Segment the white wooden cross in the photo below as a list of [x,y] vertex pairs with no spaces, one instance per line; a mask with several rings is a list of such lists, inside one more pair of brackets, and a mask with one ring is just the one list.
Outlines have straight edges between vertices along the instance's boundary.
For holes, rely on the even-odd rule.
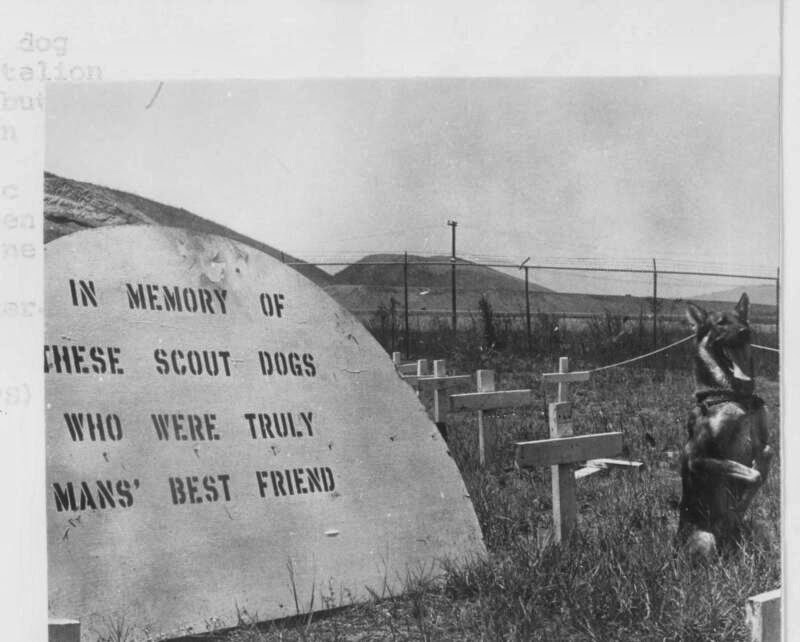
[[427,359],[419,359],[415,364],[416,366],[414,374],[404,374],[400,372],[400,378],[413,386],[415,386],[420,378],[430,376],[430,361]]
[[446,391],[451,388],[462,385],[471,381],[471,375],[452,375],[448,376],[446,373],[446,360],[434,360],[433,365],[433,376],[417,377],[417,385],[423,390],[432,390],[434,401],[434,421],[438,424],[443,423],[443,418],[445,409],[443,404],[446,400]]
[[568,383],[586,381],[591,377],[589,372],[569,372],[568,358],[562,356],[559,361],[559,372],[542,374],[544,383],[558,383],[557,402],[549,404],[550,439],[527,442],[517,442],[516,447],[516,462],[519,467],[530,467],[540,465],[551,465],[551,472],[553,501],[554,539],[557,543],[566,539],[577,523],[577,509],[575,497],[576,483],[571,464],[599,457],[608,457],[618,454],[622,449],[622,432],[616,432],[577,436],[573,436],[572,415],[572,406],[568,399]]
[[401,375],[407,375],[418,374],[418,361],[413,361],[403,362],[401,356],[401,352],[393,352],[392,357],[393,363],[397,371]]
[[479,462],[481,466],[485,465],[484,411],[527,406],[534,404],[533,390],[525,389],[502,391],[495,391],[495,372],[491,370],[478,370],[476,378],[478,392],[450,395],[450,411],[463,410],[476,410],[478,423],[478,440]]
[[755,642],[780,642],[782,625],[781,588],[748,598],[746,605],[746,623],[750,631],[750,641]]
[[81,626],[78,620],[59,618],[48,618],[48,641],[53,642],[80,642],[81,635],[80,634]]

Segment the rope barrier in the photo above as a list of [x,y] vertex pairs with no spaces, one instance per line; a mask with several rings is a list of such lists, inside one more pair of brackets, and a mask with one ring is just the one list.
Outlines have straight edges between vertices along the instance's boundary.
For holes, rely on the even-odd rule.
[[[695,334],[692,334],[661,348],[639,356],[616,363],[607,365],[584,371],[581,372],[593,373],[621,366],[629,364],[668,350],[676,346],[695,338]],[[768,351],[779,353],[779,349],[759,345],[751,343],[751,347]],[[545,405],[547,405],[547,395],[545,389]]]
[[638,361],[659,353],[670,349],[678,345],[688,341],[694,338],[694,335],[690,335],[661,348],[639,356],[616,363],[603,366],[586,371],[592,373],[625,365]]
[[751,347],[767,351],[778,353],[780,352],[780,350],[775,348],[753,344],[751,344]]
[[[665,351],[694,338],[694,335],[690,335],[661,348],[639,356],[623,361],[591,369],[586,371],[592,373],[625,365],[635,362]],[[751,347],[772,352],[779,353],[781,350],[774,348],[755,344],[751,344]]]

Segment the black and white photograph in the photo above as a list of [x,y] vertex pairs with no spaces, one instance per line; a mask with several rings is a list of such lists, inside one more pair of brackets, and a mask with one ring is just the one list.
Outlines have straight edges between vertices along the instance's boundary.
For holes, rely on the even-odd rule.
[[[42,150],[44,493],[49,640],[70,642],[340,640],[781,640],[784,533],[782,334],[791,328],[784,306],[781,64],[711,72],[566,72],[565,60],[553,58],[549,74],[482,73],[293,74],[262,79],[245,74],[132,78],[53,78],[46,82]],[[780,3],[746,5],[774,39],[763,46],[765,58],[780,60]],[[606,36],[632,56],[661,55],[657,41],[619,30]],[[749,35],[721,16],[706,40],[726,53]],[[570,29],[541,17],[529,38]]]

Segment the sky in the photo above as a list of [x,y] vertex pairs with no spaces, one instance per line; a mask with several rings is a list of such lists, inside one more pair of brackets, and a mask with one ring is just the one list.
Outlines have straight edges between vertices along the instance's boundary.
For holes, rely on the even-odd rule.
[[[64,84],[50,87],[47,98],[46,169],[66,177],[121,189],[189,210],[302,258],[338,260],[376,252],[449,253],[452,242],[447,220],[457,220],[457,252],[462,256],[544,264],[595,264],[617,267],[649,267],[654,257],[663,268],[773,275],[779,260],[779,217],[778,76],[731,77],[330,79],[200,82],[166,82],[148,110],[157,83]],[[578,276],[539,271],[534,280],[562,288],[635,294],[650,292],[650,277],[598,274]],[[663,290],[718,290],[738,283],[664,277]]]

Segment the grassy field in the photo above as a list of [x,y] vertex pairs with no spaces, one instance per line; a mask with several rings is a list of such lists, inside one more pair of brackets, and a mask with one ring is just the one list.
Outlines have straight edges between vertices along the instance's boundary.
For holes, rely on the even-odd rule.
[[[481,331],[450,346],[431,337],[429,357],[447,356],[457,372],[472,372],[478,367],[495,369],[498,389],[531,387],[541,395],[541,404],[526,410],[487,415],[487,440],[491,448],[485,469],[477,463],[476,422],[474,412],[448,415],[449,445],[471,494],[489,553],[488,559],[468,564],[447,564],[441,578],[409,577],[404,594],[309,617],[257,626],[243,616],[240,628],[211,637],[226,642],[251,642],[272,640],[748,640],[744,622],[745,598],[780,586],[780,461],[749,511],[747,535],[739,550],[706,566],[692,567],[674,545],[680,488],[676,457],[684,438],[684,423],[692,401],[693,386],[688,345],[633,366],[597,373],[589,383],[571,385],[576,434],[622,430],[627,455],[646,464],[643,472],[611,471],[578,481],[579,526],[571,541],[556,547],[550,540],[551,508],[549,470],[516,471],[512,466],[514,441],[547,437],[545,409],[556,390],[542,390],[540,373],[554,370],[558,353],[568,352],[573,369],[604,364],[641,349],[642,345],[614,346],[585,337],[525,357],[522,350],[495,350],[481,345]],[[779,394],[777,358],[759,352],[759,392],[769,405],[771,440],[779,451]],[[687,333],[678,330],[663,337],[664,344]],[[774,337],[759,336],[757,342],[773,346]]]

